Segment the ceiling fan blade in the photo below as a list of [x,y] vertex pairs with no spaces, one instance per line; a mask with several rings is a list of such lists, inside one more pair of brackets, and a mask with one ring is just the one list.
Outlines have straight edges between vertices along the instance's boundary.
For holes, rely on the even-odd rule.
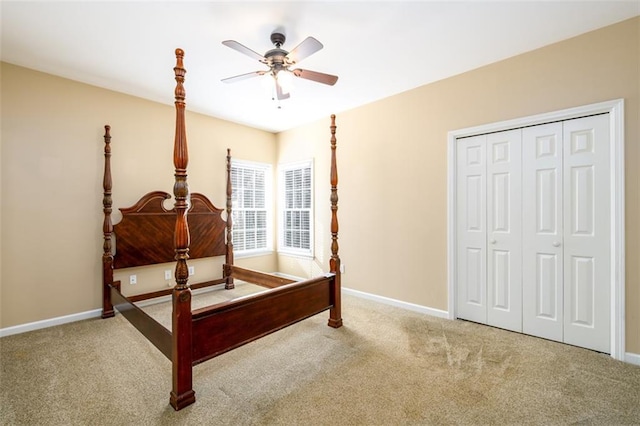
[[300,69],[296,69],[292,71],[295,76],[305,79],[333,86],[338,80],[338,76],[308,70]]
[[256,71],[248,73],[239,75],[223,79],[220,81],[227,83],[231,83],[247,79],[252,77],[261,76],[268,72],[269,71]]
[[287,54],[287,58],[290,59],[293,64],[297,63],[307,57],[323,48],[323,45],[316,39],[312,37],[308,37],[303,41],[291,51]]
[[275,86],[277,99],[280,100],[291,98],[289,93],[284,93],[281,86],[277,80],[275,80]]
[[264,57],[251,49],[245,46],[234,40],[224,40],[222,44],[233,49],[250,57],[259,61],[264,61],[265,59]]

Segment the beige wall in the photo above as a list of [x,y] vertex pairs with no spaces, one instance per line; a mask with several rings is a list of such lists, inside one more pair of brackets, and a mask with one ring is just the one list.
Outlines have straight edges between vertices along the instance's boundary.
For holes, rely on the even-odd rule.
[[[640,17],[624,22],[395,96],[337,115],[338,160],[340,180],[339,188],[340,254],[346,269],[342,284],[350,288],[442,310],[447,310],[447,135],[449,131],[619,98],[625,98],[626,223],[626,351],[640,353],[640,181],[639,117],[640,85]],[[279,134],[278,161],[285,162],[307,157],[329,158],[329,118],[310,125]],[[316,217],[316,236],[327,235],[328,213],[327,166],[316,161],[316,210],[323,214]],[[291,273],[303,271],[300,260],[280,257],[280,270]],[[322,256],[330,249],[325,245]]]
[[[447,310],[447,211],[447,131],[619,98],[625,98],[626,168],[626,351],[640,354],[640,174],[636,165],[640,162],[639,135],[640,17],[342,113],[337,116],[339,182],[340,252],[345,268],[344,286],[437,309]],[[171,148],[174,122],[173,108],[2,63],[2,210],[0,328],[98,308],[100,304],[102,145],[102,124],[111,123],[113,138],[114,207],[131,205],[141,193],[154,189],[172,190]],[[191,113],[186,115],[190,151],[189,180],[191,189],[209,195],[218,206],[224,204],[224,150],[229,145],[238,159],[279,163],[315,158],[316,241],[314,259],[271,256],[241,260],[247,266],[305,276],[327,269],[329,250],[329,118],[276,135]],[[139,288],[164,284],[162,268],[139,268]],[[217,271],[219,267],[196,264],[197,274]]]
[[[173,165],[172,160],[175,113],[173,105],[163,105],[3,63],[2,68],[2,208],[2,263],[0,297],[0,328],[96,309],[101,306],[102,199],[103,149],[104,123],[112,126],[113,209],[132,205],[144,193],[153,190],[173,191]],[[231,148],[234,156],[247,160],[274,163],[276,156],[276,135],[197,114],[187,113],[187,132],[190,154],[188,182],[192,191],[207,194],[217,206],[225,208],[225,167],[226,147]],[[173,269],[173,264],[135,269],[115,276],[124,280],[124,290],[130,294],[165,287],[163,269]],[[199,260],[189,264],[196,265],[196,275],[190,282],[221,276],[220,261]],[[269,271],[276,269],[275,255],[238,260],[237,264]],[[128,284],[128,273],[137,273],[138,283],[135,287]],[[189,82],[187,77],[186,86],[188,104]],[[170,91],[167,102],[174,100]]]

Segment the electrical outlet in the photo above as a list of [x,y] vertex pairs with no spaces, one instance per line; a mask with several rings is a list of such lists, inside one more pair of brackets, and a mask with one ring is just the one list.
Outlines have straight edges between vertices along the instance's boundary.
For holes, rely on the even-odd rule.
[[195,266],[190,266],[188,267],[189,275],[190,276],[191,276],[195,274]]
[[137,276],[135,275],[130,275],[130,285],[134,285],[137,284]]
[[345,273],[345,266],[344,264],[340,264],[340,271],[341,273]]
[[164,276],[165,280],[171,280],[172,278],[171,270],[165,270],[164,272]]

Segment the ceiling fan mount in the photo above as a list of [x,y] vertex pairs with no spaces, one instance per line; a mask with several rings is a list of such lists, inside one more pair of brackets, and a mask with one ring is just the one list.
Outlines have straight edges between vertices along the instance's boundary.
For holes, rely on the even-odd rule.
[[271,42],[277,47],[275,48],[280,48],[284,43],[286,41],[286,37],[283,33],[277,32],[273,32],[270,37]]
[[319,41],[312,37],[308,37],[292,50],[289,52],[281,48],[287,39],[283,32],[275,31],[270,36],[270,40],[275,47],[261,55],[234,40],[227,40],[222,42],[222,44],[250,57],[269,67],[269,70],[260,70],[223,79],[222,81],[226,83],[232,83],[252,77],[268,74],[274,79],[275,85],[275,97],[280,100],[290,98],[287,88],[283,88],[281,83],[284,77],[293,76],[328,85],[334,85],[339,77],[333,75],[302,69],[289,69],[300,61],[323,48],[323,46]]

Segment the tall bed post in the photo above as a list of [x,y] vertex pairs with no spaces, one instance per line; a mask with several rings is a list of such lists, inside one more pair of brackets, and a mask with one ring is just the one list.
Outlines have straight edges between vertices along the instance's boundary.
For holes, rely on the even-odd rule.
[[112,207],[112,180],[110,163],[111,151],[110,143],[111,139],[109,124],[104,126],[105,131],[104,140],[105,145],[104,150],[103,203],[104,220],[103,223],[103,235],[104,239],[102,260],[103,262],[103,303],[102,318],[109,318],[115,316],[111,299],[110,286],[113,285],[113,265],[112,240],[113,226],[111,217]]
[[342,326],[341,307],[341,263],[338,251],[338,220],[337,216],[338,204],[338,194],[337,190],[338,178],[336,158],[336,132],[335,115],[332,113],[330,126],[331,134],[331,169],[330,174],[331,194],[330,198],[332,215],[331,222],[331,230],[332,240],[331,249],[332,253],[330,261],[330,272],[335,273],[335,279],[331,290],[332,294],[333,306],[330,310],[330,317],[328,321],[328,325],[335,328]]
[[175,410],[179,410],[195,401],[195,393],[192,387],[192,332],[191,291],[188,285],[188,265],[190,237],[187,216],[190,201],[187,177],[188,154],[185,123],[185,92],[183,84],[186,71],[183,66],[184,51],[180,49],[175,49],[177,63],[174,69],[177,84],[175,90],[176,122],[173,158],[175,169],[175,181],[174,188],[176,219],[174,239],[176,264],[175,273],[176,284],[172,294],[173,309],[172,316],[172,390],[170,394],[170,403]]
[[232,218],[232,190],[231,167],[231,156],[230,149],[227,149],[226,166],[227,171],[226,204],[227,213],[226,228],[226,253],[224,271],[223,270],[226,281],[225,289],[234,289],[234,279],[231,272],[231,267],[234,262],[232,230],[233,223]]

